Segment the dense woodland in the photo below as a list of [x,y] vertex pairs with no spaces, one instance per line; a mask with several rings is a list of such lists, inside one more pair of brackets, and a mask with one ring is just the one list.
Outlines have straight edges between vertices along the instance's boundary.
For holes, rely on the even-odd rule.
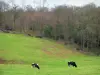
[[95,52],[96,54],[100,54],[99,47],[100,49],[100,7],[97,7],[95,4],[91,3],[81,7],[71,6],[64,5],[56,6],[53,8],[49,8],[44,6],[42,7],[33,7],[30,5],[25,6],[21,7],[16,5],[12,2],[12,4],[7,3],[2,1],[0,1],[0,32],[6,32],[6,33],[10,32],[17,33],[21,33],[26,34],[30,36],[38,36],[42,38],[43,37],[49,38],[51,39],[64,41],[65,44],[74,44],[78,45],[77,50],[79,50],[83,51],[87,50],[88,52],[91,51]]

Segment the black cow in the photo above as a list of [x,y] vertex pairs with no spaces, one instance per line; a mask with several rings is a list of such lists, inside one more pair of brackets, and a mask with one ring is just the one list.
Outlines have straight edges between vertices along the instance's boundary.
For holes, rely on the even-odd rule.
[[35,63],[32,63],[32,67],[34,67],[40,69],[39,65]]
[[74,61],[70,61],[69,63],[68,61],[68,66],[70,66],[77,67],[76,63]]

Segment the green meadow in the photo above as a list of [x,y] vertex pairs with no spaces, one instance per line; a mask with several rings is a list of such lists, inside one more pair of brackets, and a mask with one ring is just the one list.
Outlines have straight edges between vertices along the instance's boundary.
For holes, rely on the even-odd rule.
[[[76,51],[73,46],[68,45],[66,46],[60,43],[53,40],[48,39],[44,38],[43,39],[32,37],[27,36],[22,34],[12,34],[0,33],[0,75],[100,75],[100,58],[99,56],[95,56],[85,55]],[[78,66],[77,68],[73,67],[68,67],[67,62],[72,60],[76,62]],[[39,64],[40,68],[40,70],[39,70],[36,68],[32,68],[31,63],[32,63],[35,62]]]

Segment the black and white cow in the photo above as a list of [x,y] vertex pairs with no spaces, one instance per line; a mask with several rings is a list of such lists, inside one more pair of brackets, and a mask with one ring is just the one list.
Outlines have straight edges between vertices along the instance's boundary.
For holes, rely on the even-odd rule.
[[32,63],[32,67],[34,67],[40,69],[39,65],[35,63]]
[[76,63],[74,61],[70,61],[69,63],[68,61],[68,66],[70,66],[77,67]]

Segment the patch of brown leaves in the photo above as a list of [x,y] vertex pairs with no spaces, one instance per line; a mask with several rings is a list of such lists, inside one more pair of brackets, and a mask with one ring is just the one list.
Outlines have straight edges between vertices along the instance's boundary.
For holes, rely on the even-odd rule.
[[43,50],[44,53],[50,56],[61,58],[66,58],[68,53],[68,52],[64,50],[57,51],[51,50],[53,51]]
[[23,64],[25,62],[21,61],[11,60],[7,60],[0,58],[0,64]]

